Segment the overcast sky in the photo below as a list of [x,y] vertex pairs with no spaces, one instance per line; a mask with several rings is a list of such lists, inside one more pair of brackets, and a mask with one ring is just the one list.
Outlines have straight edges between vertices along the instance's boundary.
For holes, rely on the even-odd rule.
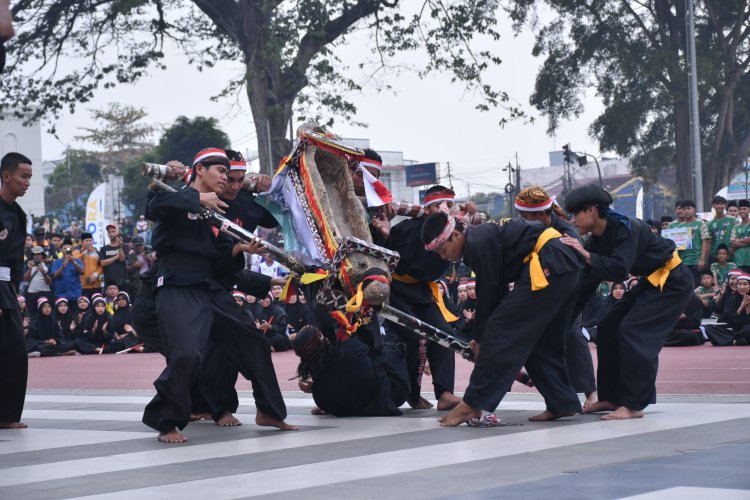
[[[556,137],[546,135],[546,119],[538,115],[528,103],[540,59],[530,56],[534,37],[528,32],[514,38],[508,20],[500,19],[502,40],[494,47],[504,63],[487,74],[489,82],[506,91],[537,119],[533,124],[514,122],[502,128],[497,124],[503,113],[500,109],[482,113],[474,108],[479,100],[457,84],[451,84],[447,76],[434,75],[423,81],[410,71],[380,78],[393,86],[394,92],[379,92],[371,85],[353,99],[359,110],[355,120],[369,124],[367,129],[338,122],[332,130],[343,137],[370,138],[373,149],[404,152],[405,158],[422,162],[441,162],[443,175],[446,163],[450,162],[458,195],[502,189],[508,176],[500,169],[517,156],[522,169],[548,166],[548,152],[570,142],[574,150],[598,154],[598,148],[588,135],[588,126],[601,109],[601,102],[592,95],[587,96],[585,113],[579,120],[562,123]],[[61,157],[67,143],[76,148],[83,145],[73,138],[81,134],[80,127],[92,127],[89,109],[102,108],[113,101],[145,108],[151,121],[166,126],[179,116],[215,116],[231,139],[233,148],[244,151],[257,149],[255,133],[245,94],[213,103],[210,99],[224,88],[227,79],[243,72],[241,63],[222,62],[210,71],[198,72],[179,52],[173,51],[167,61],[167,71],[155,71],[137,84],[99,92],[95,100],[80,107],[74,115],[65,114],[56,122],[59,139],[45,133],[43,137],[43,157],[50,160]],[[336,50],[338,54],[355,68],[369,50],[370,40],[365,36],[355,36],[344,46]],[[400,57],[399,64],[418,64],[420,55]],[[355,69],[355,77],[364,81],[366,76]]]

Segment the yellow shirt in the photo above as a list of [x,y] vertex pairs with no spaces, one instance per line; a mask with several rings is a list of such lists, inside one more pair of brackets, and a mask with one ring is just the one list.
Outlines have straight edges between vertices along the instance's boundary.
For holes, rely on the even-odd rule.
[[[84,289],[101,289],[101,278],[103,274],[103,267],[101,266],[98,252],[92,248],[89,253],[84,253],[83,251],[77,250],[73,252],[73,257],[82,260],[84,267],[84,273],[80,276],[81,284]],[[95,273],[97,273],[97,277],[93,282],[89,282],[89,278]]]

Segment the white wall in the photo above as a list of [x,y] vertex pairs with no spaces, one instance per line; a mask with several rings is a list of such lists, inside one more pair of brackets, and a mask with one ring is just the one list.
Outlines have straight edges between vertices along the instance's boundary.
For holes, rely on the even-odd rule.
[[11,114],[3,113],[0,122],[0,157],[10,152],[18,152],[28,157],[32,162],[32,169],[33,175],[30,188],[25,195],[17,200],[28,215],[40,216],[45,213],[44,198],[44,188],[46,184],[43,177],[42,166],[41,135],[41,128],[38,122],[27,127],[22,124],[23,120],[15,117]]

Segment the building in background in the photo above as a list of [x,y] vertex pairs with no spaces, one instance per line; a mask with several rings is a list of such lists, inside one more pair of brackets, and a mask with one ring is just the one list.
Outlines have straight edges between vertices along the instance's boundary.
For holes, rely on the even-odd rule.
[[41,216],[45,214],[44,190],[46,183],[44,176],[44,167],[42,159],[41,134],[41,128],[39,123],[35,122],[27,126],[23,124],[24,118],[18,118],[11,113],[2,113],[0,121],[0,157],[10,152],[17,152],[27,156],[33,163],[33,176],[30,188],[24,196],[17,200],[28,216]]

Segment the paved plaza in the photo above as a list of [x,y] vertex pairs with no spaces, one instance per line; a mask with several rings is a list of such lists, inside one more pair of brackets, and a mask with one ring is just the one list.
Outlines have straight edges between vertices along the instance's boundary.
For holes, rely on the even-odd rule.
[[[244,426],[223,429],[207,421],[187,426],[188,444],[167,446],[156,442],[155,433],[140,423],[143,407],[154,393],[139,386],[160,370],[164,362],[157,355],[83,356],[31,360],[30,388],[24,414],[29,430],[0,431],[0,499],[75,498],[129,499],[176,498],[213,500],[261,496],[272,498],[447,498],[600,499],[609,498],[750,499],[750,476],[747,472],[750,444],[750,349],[705,347],[663,350],[659,390],[671,389],[672,395],[662,395],[644,419],[605,423],[594,415],[580,415],[552,423],[531,423],[526,419],[544,408],[540,396],[516,384],[497,412],[506,426],[486,429],[438,427],[436,410],[406,410],[401,418],[340,418],[310,415],[313,399],[293,389],[294,357],[288,353],[274,355],[289,411],[289,422],[302,426],[299,432],[283,432],[257,427],[246,381],[239,382],[241,405],[238,415]],[[713,394],[680,393],[679,379],[691,374],[702,374],[688,387],[714,387]],[[457,389],[464,389],[470,366],[458,362]]]

